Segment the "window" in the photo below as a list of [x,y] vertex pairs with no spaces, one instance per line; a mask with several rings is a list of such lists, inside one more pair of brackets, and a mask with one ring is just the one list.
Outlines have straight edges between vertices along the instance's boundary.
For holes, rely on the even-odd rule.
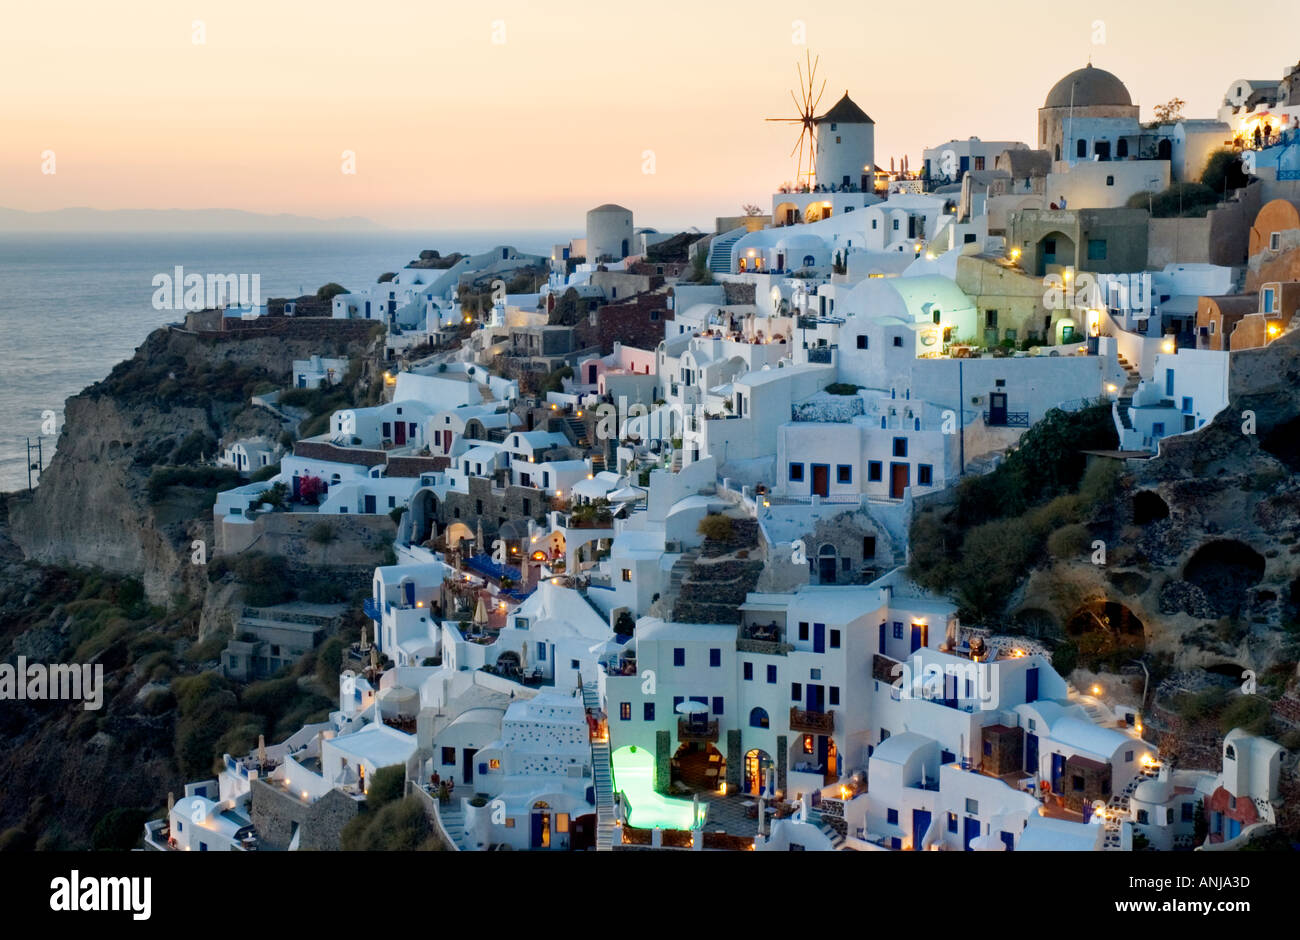
[[947,831],[954,834],[958,832],[958,818],[956,814],[950,812],[947,815]]
[[802,696],[802,685],[798,682],[793,682],[791,685],[791,700],[797,702],[801,700]]
[[802,742],[802,749],[804,754],[814,754],[814,737],[810,734],[804,734]]
[[868,478],[869,482],[880,482],[882,479],[882,461],[870,461],[868,464]]
[[922,464],[918,466],[918,485],[927,486],[932,485],[932,465]]
[[495,758],[489,760],[489,768],[492,770],[500,770],[500,760]]
[[711,648],[709,651],[709,666],[716,668],[721,666],[721,648]]
[[722,715],[724,711],[724,698],[719,696],[715,696],[712,698],[711,709],[714,715]]
[[987,309],[985,312],[985,328],[996,329],[998,325],[998,309]]
[[643,719],[646,721],[655,721],[655,703],[651,702],[647,702],[643,704]]
[[902,347],[903,345],[902,337],[897,335],[892,338],[894,347]]
[[1143,825],[1149,824],[1149,816],[1148,811],[1144,809],[1137,810],[1137,823]]
[[1174,392],[1175,373],[1172,368],[1167,368],[1165,371],[1165,394],[1168,396],[1172,396]]
[[1268,313],[1274,312],[1275,302],[1275,292],[1274,288],[1270,287],[1263,290],[1263,312]]
[[631,569],[627,568],[623,568],[621,571],[621,580],[624,582],[632,582],[632,573]]
[[1281,247],[1281,232],[1274,232],[1270,234],[1269,247],[1271,251],[1278,251]]
[[968,815],[979,815],[979,808],[978,801],[968,797],[965,801],[965,810]]
[[790,463],[789,468],[789,481],[794,482],[801,482],[804,478],[804,467],[803,463]]
[[1087,141],[1083,139],[1077,140],[1076,151],[1077,158],[1085,158],[1087,155]]
[[810,669],[810,679],[819,681],[822,677],[822,670],[819,668]]
[[1181,807],[1181,822],[1194,822],[1195,818],[1196,804],[1188,802],[1184,802]]
[[800,641],[807,641],[809,638],[809,622],[800,622],[798,629],[798,637]]
[[985,156],[974,156],[975,171],[981,171],[985,169]]
[[829,704],[833,706],[839,705],[840,689],[838,686],[830,686],[829,691]]
[[743,678],[747,681],[752,681],[753,677],[753,662],[743,662]]
[[904,623],[896,621],[892,625],[892,634],[894,639],[902,639],[904,634]]
[[852,484],[852,465],[837,465],[837,482],[841,484]]
[[887,823],[891,825],[898,825],[898,810],[893,808],[887,808]]
[[685,666],[685,648],[674,648],[673,657],[674,667],[681,667]]
[[860,335],[856,337],[856,344],[858,349],[868,349],[868,337],[865,335]]
[[749,723],[750,727],[766,729],[770,727],[770,720],[767,711],[760,707],[756,707],[751,710],[749,718]]
[[1125,752],[1124,759],[1126,763],[1132,763],[1134,756],[1134,750],[1129,750]]
[[1181,398],[1181,412],[1184,414],[1194,414],[1193,402],[1193,398],[1185,396]]
[[893,221],[893,230],[898,231],[899,229],[899,219],[895,218]]
[[876,553],[876,536],[863,536],[862,551],[864,560],[874,558]]
[[1106,179],[1106,184],[1108,187],[1112,187],[1115,185],[1114,176],[1109,174]]
[[881,728],[880,731],[880,742],[882,743],[890,737],[890,733],[887,729]]
[[621,702],[619,708],[620,721],[621,720],[625,721],[630,720],[631,714],[631,706],[630,702]]
[[540,661],[545,661],[546,659],[547,644],[544,642],[537,642],[537,659]]
[[1107,254],[1107,244],[1105,239],[1088,239],[1087,248],[1089,260],[1106,260]]
[[1162,438],[1165,434],[1165,424],[1162,422],[1154,422],[1152,426],[1152,438]]
[[453,747],[442,747],[441,762],[443,766],[454,766],[456,762],[456,749]]
[[1072,775],[1072,788],[1074,792],[1083,792],[1085,783],[1084,777],[1080,775]]
[[774,665],[768,665],[766,668],[766,679],[769,684],[776,684],[777,680],[777,667]]
[[841,631],[838,629],[830,629],[830,648],[841,648]]
[[893,439],[893,456],[903,458],[907,457],[907,449],[908,445],[907,438],[903,437],[897,437]]

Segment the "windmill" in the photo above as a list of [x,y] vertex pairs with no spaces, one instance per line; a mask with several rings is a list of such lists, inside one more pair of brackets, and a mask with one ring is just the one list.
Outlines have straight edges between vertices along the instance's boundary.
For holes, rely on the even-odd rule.
[[[812,60],[810,52],[806,52],[807,75],[805,79],[804,66],[796,62],[799,78],[799,96],[792,89],[790,95],[796,106],[798,117],[766,118],[770,122],[801,124],[799,139],[789,155],[798,153],[796,186],[803,184],[806,178],[815,176],[816,114],[825,86],[825,79],[819,89],[815,84],[815,72],[820,59]],[[808,171],[804,171],[803,151],[806,140],[808,148]]]

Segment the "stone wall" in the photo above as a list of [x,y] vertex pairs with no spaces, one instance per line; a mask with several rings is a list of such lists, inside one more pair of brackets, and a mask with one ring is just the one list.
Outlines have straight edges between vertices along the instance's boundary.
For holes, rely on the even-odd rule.
[[743,782],[743,756],[742,731],[738,729],[728,729],[726,745],[726,781],[728,789],[733,792],[740,792]]
[[337,790],[333,790],[309,805],[277,786],[259,779],[251,782],[250,817],[261,841],[270,849],[287,850],[292,838],[294,822],[299,826],[299,850],[313,851],[336,851],[340,849],[340,835],[344,826],[360,812],[362,803]]
[[671,733],[667,730],[657,730],[656,735],[655,778],[655,791],[662,793],[667,793],[671,785],[671,758],[672,754],[671,741]]
[[[382,565],[386,547],[391,545],[395,535],[394,523],[387,515],[297,513],[273,512],[258,515],[251,523],[224,521],[216,527],[215,555],[234,554],[249,550],[284,556],[290,564],[325,565]],[[310,540],[311,533],[320,524],[328,524],[336,537],[334,541],[324,545]]]

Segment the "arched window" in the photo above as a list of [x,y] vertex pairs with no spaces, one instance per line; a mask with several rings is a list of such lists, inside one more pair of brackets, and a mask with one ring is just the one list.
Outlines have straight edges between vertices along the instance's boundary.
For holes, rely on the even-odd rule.
[[760,707],[755,707],[750,711],[749,721],[750,727],[766,729],[770,727],[770,722],[768,714],[766,710]]
[[803,267],[812,267],[815,263],[815,259],[813,255],[805,255],[803,259]]

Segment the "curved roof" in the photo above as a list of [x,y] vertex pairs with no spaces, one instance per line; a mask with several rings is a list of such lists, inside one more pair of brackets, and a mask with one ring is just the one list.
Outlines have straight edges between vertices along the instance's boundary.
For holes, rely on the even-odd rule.
[[815,119],[819,123],[829,121],[840,123],[851,123],[874,124],[871,118],[854,102],[850,98],[847,91],[831,109],[821,116]]
[[617,212],[630,213],[631,210],[616,204],[608,203],[589,210],[589,214],[597,212]]
[[1043,108],[1103,106],[1132,106],[1132,100],[1124,83],[1115,75],[1105,70],[1093,67],[1090,63],[1084,67],[1071,72],[1058,81],[1049,92]]

